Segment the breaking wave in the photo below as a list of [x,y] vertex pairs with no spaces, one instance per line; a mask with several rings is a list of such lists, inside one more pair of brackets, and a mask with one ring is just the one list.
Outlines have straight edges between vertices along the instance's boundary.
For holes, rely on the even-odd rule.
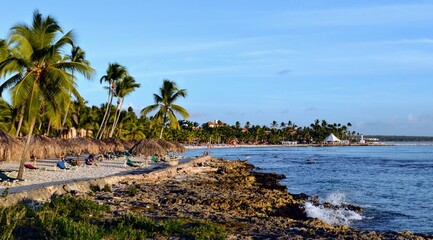
[[[332,193],[323,199],[319,199],[319,204],[315,205],[310,202],[305,202],[304,207],[308,217],[317,218],[329,224],[334,225],[350,225],[354,221],[358,221],[363,219],[363,216],[356,212],[348,209],[344,206],[348,203],[346,203],[346,197],[343,193],[335,192],[337,193]],[[325,202],[333,206],[329,208],[324,206]]]

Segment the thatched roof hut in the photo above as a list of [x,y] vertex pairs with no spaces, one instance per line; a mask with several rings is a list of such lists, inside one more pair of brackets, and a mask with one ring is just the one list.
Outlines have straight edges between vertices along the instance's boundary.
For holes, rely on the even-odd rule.
[[[34,135],[30,141],[30,143],[28,151],[28,158],[33,157],[40,159],[54,158],[59,156],[62,152],[62,148],[58,145],[56,141],[52,139],[45,136],[39,135]],[[23,144],[25,144],[27,140],[28,136],[26,136],[21,139]]]
[[172,152],[174,153],[176,149],[175,145],[169,142],[162,139],[158,139],[156,142],[167,152],[165,153]]
[[124,152],[125,148],[122,142],[118,140],[111,138],[108,138],[103,140],[103,141],[111,150],[109,151],[120,152]]
[[174,142],[171,144],[174,144],[176,148],[176,152],[178,153],[182,153],[186,152],[186,149],[184,145],[178,142]]
[[23,145],[19,140],[11,136],[7,133],[0,129],[0,161],[20,160],[19,159]]
[[167,153],[166,152],[161,146],[154,141],[153,140],[145,139],[146,140],[142,140],[136,144],[130,149],[130,153],[134,155],[153,156],[163,156]]

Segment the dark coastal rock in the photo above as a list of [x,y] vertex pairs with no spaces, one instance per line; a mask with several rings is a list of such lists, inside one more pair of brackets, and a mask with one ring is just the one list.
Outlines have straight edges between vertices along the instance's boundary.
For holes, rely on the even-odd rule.
[[[112,192],[96,192],[90,196],[99,203],[109,205],[114,215],[121,216],[132,212],[156,219],[167,218],[178,218],[201,219],[223,224],[230,229],[228,239],[424,239],[431,236],[425,235],[417,235],[409,232],[395,233],[383,233],[372,231],[361,231],[344,226],[332,226],[318,219],[312,219],[307,217],[303,209],[303,204],[308,201],[319,205],[319,199],[303,194],[290,194],[286,187],[277,182],[285,176],[274,173],[259,173],[251,170],[255,167],[243,161],[228,161],[214,158],[206,160],[205,164],[195,166],[194,169],[186,169],[179,167],[175,169],[176,175],[162,174],[149,180],[138,181],[126,181],[112,186]],[[344,208],[356,211],[362,210],[355,206],[348,205]],[[336,207],[329,204],[324,204],[330,208]]]

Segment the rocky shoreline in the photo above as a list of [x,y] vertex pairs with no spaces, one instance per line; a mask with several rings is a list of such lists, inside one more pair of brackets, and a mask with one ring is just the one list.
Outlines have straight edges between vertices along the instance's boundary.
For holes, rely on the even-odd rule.
[[[231,161],[214,158],[206,158],[206,161],[192,161],[190,167],[174,167],[155,174],[150,173],[130,178],[125,178],[108,186],[106,190],[102,190],[102,186],[95,186],[90,193],[79,193],[73,192],[67,193],[79,197],[89,197],[101,204],[110,206],[112,212],[116,217],[132,213],[139,214],[154,219],[178,218],[211,221],[225,226],[228,230],[228,239],[382,239],[433,239],[433,235],[417,234],[409,232],[387,232],[363,231],[343,226],[332,226],[317,219],[308,218],[304,211],[303,206],[306,200],[314,202],[309,196],[302,194],[297,195],[288,193],[286,186],[281,185],[278,180],[285,177],[274,173],[260,173],[254,171],[254,166],[242,161]],[[346,206],[355,211],[363,211],[355,206]]]

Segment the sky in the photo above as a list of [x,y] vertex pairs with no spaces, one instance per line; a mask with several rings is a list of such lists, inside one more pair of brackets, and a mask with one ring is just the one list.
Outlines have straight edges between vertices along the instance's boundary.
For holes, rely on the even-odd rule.
[[90,81],[78,76],[78,90],[89,105],[99,105],[107,101],[107,94],[99,80],[105,73],[109,63],[116,62],[125,66],[141,87],[125,99],[125,108],[132,106],[138,114],[143,107],[153,104],[153,94],[157,92],[164,79],[175,81],[179,87],[188,91],[188,97],[176,102],[187,109],[190,114],[189,120],[201,123],[218,119],[231,125],[238,121],[243,125],[248,121],[254,125],[271,125],[272,121],[285,122],[291,121],[300,126],[308,126],[316,119],[325,120],[329,123],[353,124],[350,130],[365,134],[433,136],[433,1],[353,1],[349,0],[299,1],[282,0],[264,1],[223,0],[217,1],[194,0],[184,1],[105,1],[61,1],[55,0],[33,1],[28,0],[17,3],[10,1],[2,4],[3,8],[0,19],[0,38],[6,38],[11,26],[20,23],[30,24],[34,10],[54,17],[65,31],[73,30],[77,37],[77,43],[86,53],[87,58],[96,72],[95,78]]

